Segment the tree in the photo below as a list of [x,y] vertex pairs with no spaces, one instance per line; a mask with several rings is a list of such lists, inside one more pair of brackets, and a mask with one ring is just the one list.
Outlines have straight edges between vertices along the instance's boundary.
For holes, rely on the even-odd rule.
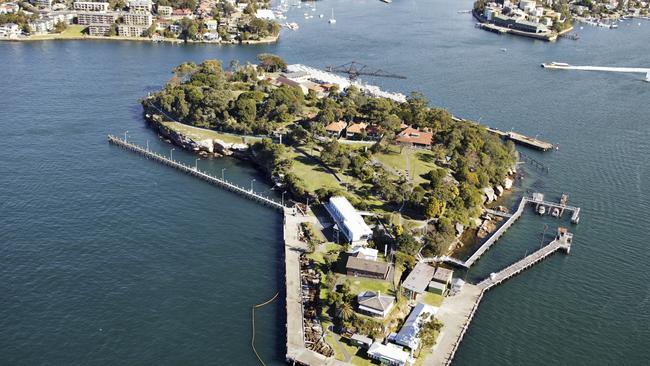
[[145,32],[145,36],[148,37],[152,37],[155,35],[156,31],[156,23],[154,22]]
[[352,307],[349,302],[344,302],[340,305],[339,309],[339,313],[342,319],[346,321],[352,318],[354,314],[353,308]]
[[237,117],[239,122],[246,124],[252,124],[255,120],[257,111],[256,106],[255,100],[247,98],[243,98],[240,96],[235,103],[234,116]]
[[56,33],[61,33],[67,29],[68,27],[66,23],[61,21],[60,21],[56,23],[54,29]]
[[421,341],[421,346],[418,352],[418,356],[422,349],[434,347],[438,333],[442,328],[443,324],[436,319],[431,316],[431,319],[421,325],[418,335]]
[[267,53],[262,53],[257,56],[257,60],[260,61],[260,68],[267,72],[276,72],[284,70],[287,66],[286,62],[281,58],[279,56]]

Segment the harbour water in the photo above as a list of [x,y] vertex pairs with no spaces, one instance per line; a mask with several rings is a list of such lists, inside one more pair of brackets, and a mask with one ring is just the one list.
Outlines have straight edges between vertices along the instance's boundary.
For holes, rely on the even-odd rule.
[[[337,24],[331,25],[324,19],[302,19],[303,8],[290,11],[288,20],[300,22],[299,31],[284,31],[279,44],[246,47],[95,41],[0,43],[0,87],[3,142],[0,158],[0,365],[58,364],[231,364],[254,365],[257,361],[250,348],[250,307],[284,290],[280,216],[276,212],[107,144],[105,135],[127,133],[128,139],[168,154],[171,147],[146,128],[137,99],[166,82],[174,65],[190,60],[198,62],[208,58],[252,60],[258,52],[274,52],[291,62],[320,67],[354,60],[409,77],[405,80],[367,79],[372,83],[397,92],[422,91],[434,105],[444,106],[457,115],[558,143],[559,151],[544,153],[525,151],[548,166],[551,173],[542,176],[529,169],[523,188],[545,192],[549,199],[568,191],[571,203],[581,207],[581,224],[570,229],[576,234],[570,256],[556,255],[487,293],[455,360],[455,365],[646,364],[650,358],[650,276],[646,229],[650,223],[649,143],[650,85],[634,74],[588,73],[541,69],[541,62],[557,61],[587,65],[648,67],[650,22],[625,22],[616,30],[585,27],[580,40],[549,43],[476,30],[471,15],[456,12],[471,8],[471,1],[402,0],[396,2],[327,0],[318,2],[319,13],[335,9]],[[559,222],[528,213],[468,272],[469,279],[480,279],[538,248],[544,223],[551,233]],[[256,312],[257,347],[267,364],[283,364],[284,306],[280,300]],[[201,168],[236,182],[263,192],[270,188],[253,168],[229,159],[197,161]],[[194,164],[194,156],[177,149],[173,156]]]

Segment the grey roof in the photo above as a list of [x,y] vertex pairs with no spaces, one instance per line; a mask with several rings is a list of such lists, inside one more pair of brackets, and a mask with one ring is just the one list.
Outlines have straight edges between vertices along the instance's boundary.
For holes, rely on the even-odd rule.
[[394,338],[394,341],[398,344],[408,347],[414,350],[419,346],[420,339],[419,339],[418,335],[422,322],[426,321],[437,312],[437,308],[432,307],[418,302],[404,323],[402,327]]
[[369,260],[364,259],[353,256],[349,256],[346,265],[346,269],[367,272],[384,275],[388,272],[389,267],[388,263]]
[[417,293],[423,293],[426,289],[434,274],[435,269],[427,264],[423,262],[419,262],[411,272],[401,286]]
[[439,267],[436,270],[435,274],[433,276],[433,280],[444,283],[446,283],[451,280],[451,277],[453,277],[453,270],[445,268]]
[[372,291],[366,291],[358,295],[357,299],[360,306],[362,306],[373,309],[378,311],[383,312],[390,308],[394,302],[395,298],[393,296],[381,295]]
[[446,285],[442,283],[433,281],[431,281],[428,286],[430,287],[428,288],[434,288],[442,291],[446,290]]
[[351,337],[351,339],[365,344],[370,345],[373,343],[373,340],[370,338],[364,335],[355,333]]

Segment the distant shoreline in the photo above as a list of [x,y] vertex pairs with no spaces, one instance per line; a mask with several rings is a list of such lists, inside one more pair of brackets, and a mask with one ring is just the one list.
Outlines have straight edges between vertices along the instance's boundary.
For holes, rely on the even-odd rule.
[[0,38],[0,41],[11,42],[28,42],[51,41],[80,40],[92,40],[115,41],[133,41],[140,42],[163,43],[182,44],[186,43],[199,44],[226,45],[244,45],[265,44],[276,43],[279,39],[279,35],[265,38],[260,40],[248,40],[232,42],[212,41],[206,41],[186,40],[170,38],[161,38],[135,37],[113,36],[91,36],[87,35],[79,36],[70,36],[59,34],[47,34],[34,36],[30,36],[22,38]]

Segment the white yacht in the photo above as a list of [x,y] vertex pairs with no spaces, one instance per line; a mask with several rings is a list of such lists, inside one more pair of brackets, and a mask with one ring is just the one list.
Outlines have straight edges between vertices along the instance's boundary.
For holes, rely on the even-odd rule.
[[332,13],[331,17],[328,22],[331,24],[335,24],[336,23],[336,19],[334,17],[333,7],[332,9]]

